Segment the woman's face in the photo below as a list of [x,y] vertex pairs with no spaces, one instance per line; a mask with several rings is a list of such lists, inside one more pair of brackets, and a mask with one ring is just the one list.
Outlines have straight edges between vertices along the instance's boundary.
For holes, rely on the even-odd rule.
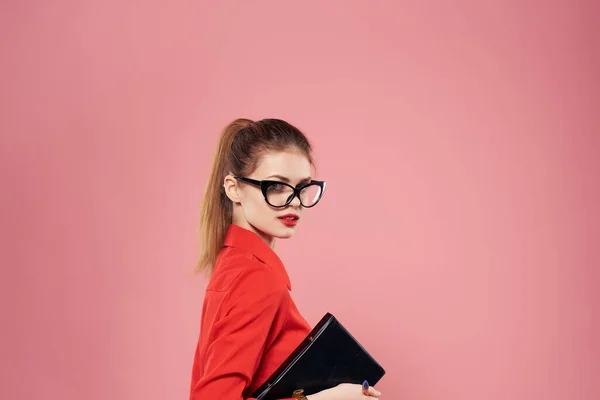
[[[271,246],[275,238],[289,238],[294,234],[298,224],[302,218],[303,209],[297,196],[288,206],[281,208],[274,208],[266,202],[260,187],[237,180],[229,175],[225,180],[226,193],[233,202],[233,223],[257,233]],[[244,177],[259,181],[266,180],[281,181],[295,187],[301,184],[311,182],[311,164],[307,157],[299,151],[268,152],[261,159],[255,171]],[[269,192],[269,202],[274,203],[283,197],[279,193],[290,188],[274,186]],[[288,196],[284,194],[282,202]]]

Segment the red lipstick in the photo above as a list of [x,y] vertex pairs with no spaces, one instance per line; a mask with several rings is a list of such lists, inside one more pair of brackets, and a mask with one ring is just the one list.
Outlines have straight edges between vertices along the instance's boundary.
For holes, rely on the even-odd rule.
[[283,224],[289,227],[292,227],[296,225],[299,219],[299,215],[290,213],[278,217]]

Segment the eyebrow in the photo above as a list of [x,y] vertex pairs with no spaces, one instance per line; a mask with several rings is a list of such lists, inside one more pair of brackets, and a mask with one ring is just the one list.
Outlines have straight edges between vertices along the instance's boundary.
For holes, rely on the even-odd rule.
[[[277,175],[271,175],[265,179],[276,178],[284,182],[289,183],[290,181],[290,179],[284,176],[276,174]],[[312,179],[311,177],[307,177],[299,182],[300,183],[310,182]]]

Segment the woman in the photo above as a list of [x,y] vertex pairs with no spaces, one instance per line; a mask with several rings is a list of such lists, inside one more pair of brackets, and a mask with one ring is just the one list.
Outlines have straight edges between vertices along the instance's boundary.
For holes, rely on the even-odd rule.
[[[291,284],[283,264],[273,249],[276,239],[292,237],[305,209],[317,204],[323,194],[325,183],[311,179],[312,156],[309,141],[298,129],[282,120],[268,119],[255,122],[245,119],[238,119],[229,124],[222,133],[203,202],[201,216],[202,246],[198,270],[210,276],[202,310],[200,337],[194,358],[190,400],[237,400],[246,398],[267,379],[307,335],[311,329],[299,312],[290,296]],[[361,385],[343,384],[306,397],[310,400],[352,400],[381,395],[371,387],[366,396]]]

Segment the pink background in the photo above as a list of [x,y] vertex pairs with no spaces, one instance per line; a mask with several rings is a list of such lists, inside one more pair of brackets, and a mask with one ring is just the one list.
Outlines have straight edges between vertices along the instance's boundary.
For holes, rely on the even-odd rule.
[[1,3],[0,122],[2,312],[0,399],[186,399],[205,281],[191,275],[197,252],[197,210],[220,129],[233,118],[283,117],[303,129],[315,143],[319,177],[329,181],[326,199],[309,213],[295,238],[278,246],[294,283],[293,297],[312,325],[328,310],[338,316],[389,371],[379,386],[386,399],[570,399],[600,399],[598,301],[600,172],[598,7],[591,1],[433,1],[253,2],[36,0]]

